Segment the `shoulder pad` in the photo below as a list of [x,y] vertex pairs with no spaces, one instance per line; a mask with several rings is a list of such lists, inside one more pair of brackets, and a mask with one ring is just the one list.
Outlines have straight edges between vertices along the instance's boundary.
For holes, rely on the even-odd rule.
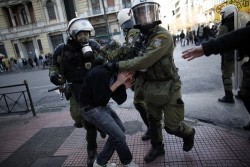
[[53,55],[61,55],[62,52],[66,45],[67,44],[62,43],[58,45],[55,49]]
[[90,39],[89,42],[90,47],[97,51],[99,51],[101,48],[100,44],[95,40],[94,39]]

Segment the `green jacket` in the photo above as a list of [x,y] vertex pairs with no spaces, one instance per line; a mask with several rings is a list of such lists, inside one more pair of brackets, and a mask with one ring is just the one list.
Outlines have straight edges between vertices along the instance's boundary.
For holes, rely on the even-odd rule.
[[[230,51],[226,51],[220,54],[228,61],[234,61],[234,57],[231,55],[234,55],[234,50],[228,50]],[[229,32],[229,30],[227,26],[225,25],[221,25],[219,28],[219,30],[218,37],[222,36],[227,33]]]
[[108,48],[110,49],[106,50],[106,54],[105,58],[108,60],[116,60],[114,61],[125,60],[131,58],[133,56],[131,50],[132,52],[134,42],[137,38],[138,35],[140,31],[137,29],[130,29],[130,30],[126,36],[125,39],[125,43],[122,45],[116,45],[116,48],[114,49]]
[[145,80],[154,81],[164,81],[169,80],[176,77],[179,78],[176,67],[175,67],[173,59],[173,50],[174,48],[173,39],[171,35],[167,30],[160,26],[158,26],[155,31],[151,36],[147,37],[148,41],[145,41],[144,46],[147,46],[146,47],[142,52],[142,56],[138,56],[132,59],[119,62],[119,68],[121,71],[124,70],[132,70],[136,71],[141,70],[145,71]]

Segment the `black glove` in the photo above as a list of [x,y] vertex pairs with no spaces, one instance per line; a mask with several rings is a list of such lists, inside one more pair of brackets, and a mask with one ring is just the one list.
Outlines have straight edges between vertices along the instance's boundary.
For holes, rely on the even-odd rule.
[[64,84],[64,82],[61,75],[57,73],[53,73],[50,77],[50,81],[55,85],[58,86]]
[[69,100],[72,95],[71,90],[68,84],[65,84],[65,89],[64,94],[66,98],[66,100]]
[[118,72],[119,68],[119,63],[117,62],[109,62],[105,64],[106,68],[111,72]]

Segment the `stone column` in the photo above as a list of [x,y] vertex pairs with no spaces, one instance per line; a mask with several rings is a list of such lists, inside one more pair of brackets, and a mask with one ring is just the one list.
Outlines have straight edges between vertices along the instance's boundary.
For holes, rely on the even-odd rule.
[[8,9],[10,16],[13,26],[14,27],[16,27],[17,26],[15,21],[13,13],[11,8],[9,6]]
[[48,12],[46,7],[43,7],[44,11],[47,24],[49,24],[49,19]]
[[24,3],[25,12],[27,16],[28,20],[28,23],[31,23],[31,19],[28,7],[27,3]]
[[58,12],[57,7],[55,4],[53,5],[56,17],[57,22],[59,22]]
[[57,6],[56,4],[58,11],[57,9],[59,16],[58,20],[61,22],[65,21],[64,20],[62,8],[62,0],[57,0],[56,2]]

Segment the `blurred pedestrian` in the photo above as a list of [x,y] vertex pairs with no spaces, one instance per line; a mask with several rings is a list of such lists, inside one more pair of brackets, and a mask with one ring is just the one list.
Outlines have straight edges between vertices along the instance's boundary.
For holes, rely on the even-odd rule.
[[184,45],[185,47],[185,35],[183,31],[183,29],[180,34],[180,40],[182,48]]

